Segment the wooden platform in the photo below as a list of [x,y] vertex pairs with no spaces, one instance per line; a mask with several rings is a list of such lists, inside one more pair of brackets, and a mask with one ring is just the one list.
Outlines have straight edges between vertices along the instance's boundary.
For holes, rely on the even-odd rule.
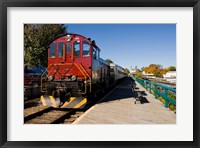
[[136,87],[137,87],[136,91],[141,91],[144,95],[144,96],[141,100],[141,101],[134,104],[135,100],[133,97],[133,93],[131,90],[131,79],[127,78],[118,85],[106,96],[97,104],[91,108],[89,110],[73,123],[74,124],[176,124],[176,114],[169,109],[164,107],[164,105],[151,94],[144,89],[140,84],[136,82]]

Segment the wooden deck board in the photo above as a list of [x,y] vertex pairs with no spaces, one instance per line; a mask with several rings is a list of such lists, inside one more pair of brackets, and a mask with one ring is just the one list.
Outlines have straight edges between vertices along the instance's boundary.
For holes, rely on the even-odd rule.
[[130,80],[126,79],[113,89],[113,91],[105,97],[97,104],[90,109],[77,120],[72,124],[176,124],[176,114],[169,109],[164,107],[164,105],[151,94],[143,88],[140,84],[136,82],[137,86],[139,89],[136,90],[140,91],[144,91],[146,95],[144,100],[147,102],[142,104],[139,102],[136,103],[138,104],[134,104],[135,100],[132,96],[133,96],[133,94],[131,90]]

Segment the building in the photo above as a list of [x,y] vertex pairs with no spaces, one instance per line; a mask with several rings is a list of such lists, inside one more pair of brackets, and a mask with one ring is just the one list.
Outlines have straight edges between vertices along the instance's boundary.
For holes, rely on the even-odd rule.
[[138,69],[136,65],[135,68],[133,68],[131,67],[130,71],[130,75],[136,75],[136,74],[138,71]]
[[163,78],[167,81],[172,83],[176,83],[176,71],[170,71],[165,74],[163,74]]
[[152,74],[154,73],[147,73],[144,71],[142,71],[142,73],[143,77],[151,79],[157,78]]

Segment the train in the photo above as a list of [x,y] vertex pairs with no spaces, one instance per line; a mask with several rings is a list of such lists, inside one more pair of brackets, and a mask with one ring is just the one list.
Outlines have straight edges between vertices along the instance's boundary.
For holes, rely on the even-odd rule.
[[97,46],[95,41],[78,34],[67,33],[56,38],[50,44],[48,50],[48,67],[44,72],[41,77],[41,90],[42,94],[40,98],[41,101],[44,106],[51,106],[57,108],[64,108],[83,109],[92,102],[94,102],[98,95],[103,94],[117,84],[118,81],[128,76],[127,75],[122,67],[118,65],[113,63],[109,63],[105,60],[101,58],[100,53],[101,49]]

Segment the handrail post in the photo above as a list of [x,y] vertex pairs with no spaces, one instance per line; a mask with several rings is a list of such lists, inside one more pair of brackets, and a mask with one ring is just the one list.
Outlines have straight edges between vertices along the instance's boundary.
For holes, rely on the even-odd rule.
[[165,87],[164,90],[164,97],[165,103],[165,107],[168,108],[168,104],[169,102],[167,98],[168,98],[168,91]]
[[151,93],[151,88],[152,90],[151,85],[151,81],[149,84],[150,95]]
[[145,89],[145,79],[143,82],[143,86]]
[[148,89],[148,83],[149,82],[145,81],[145,87],[147,91]]
[[155,98],[157,99],[158,98],[157,91],[157,87],[154,83],[154,90]]

